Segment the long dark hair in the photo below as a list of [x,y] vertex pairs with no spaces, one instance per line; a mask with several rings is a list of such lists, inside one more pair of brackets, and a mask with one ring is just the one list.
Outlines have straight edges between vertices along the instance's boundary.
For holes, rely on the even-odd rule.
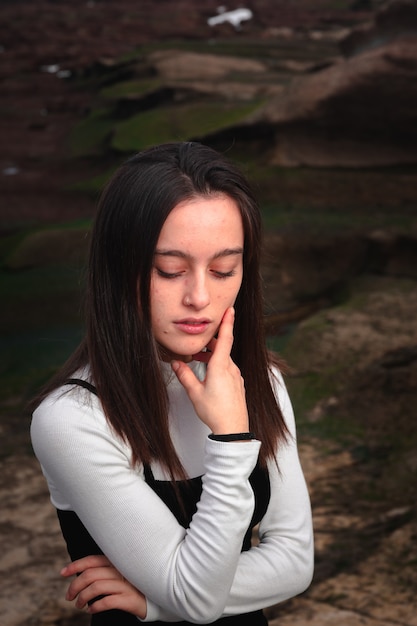
[[89,364],[93,381],[110,425],[131,446],[133,462],[147,464],[156,459],[165,466],[172,478],[184,478],[185,474],[170,438],[168,424],[168,399],[157,346],[152,333],[150,310],[150,284],[154,253],[161,229],[168,215],[177,204],[189,199],[222,193],[232,198],[240,209],[244,230],[243,281],[235,304],[236,316],[232,357],[240,369],[245,382],[250,428],[262,442],[260,460],[263,465],[274,456],[277,446],[288,434],[271,386],[271,358],[265,344],[261,279],[259,271],[261,243],[261,223],[259,207],[245,178],[238,168],[209,147],[193,142],[165,144],[148,149],[136,155],[118,169],[103,192],[92,232],[87,290],[85,339],[69,360],[42,392],[38,401],[59,386],[79,368]]

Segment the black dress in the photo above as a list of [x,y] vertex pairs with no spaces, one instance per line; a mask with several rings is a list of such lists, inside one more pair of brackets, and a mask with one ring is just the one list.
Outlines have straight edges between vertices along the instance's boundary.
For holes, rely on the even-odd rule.
[[[184,506],[180,505],[171,481],[160,481],[155,479],[149,466],[145,466],[144,473],[146,482],[164,502],[184,528],[188,527],[195,512],[201,495],[202,487],[202,478],[198,477],[185,481],[176,482]],[[90,555],[103,554],[74,511],[57,510],[57,514],[70,557],[74,560]],[[242,546],[242,551],[248,550],[251,546],[252,529],[259,523],[266,512],[270,497],[270,484],[267,471],[257,465],[249,478],[255,497],[255,504],[253,516],[244,538]],[[91,619],[91,626],[138,626],[139,621],[135,616],[127,612],[119,610],[109,610],[93,615]],[[267,626],[267,621],[261,610],[234,616],[221,618],[212,623],[227,626]],[[179,625],[192,624],[186,621],[172,622],[155,621],[150,623],[156,626],[160,626],[164,624]],[[79,384],[76,380],[72,379],[70,383]],[[89,390],[95,392],[92,386]]]

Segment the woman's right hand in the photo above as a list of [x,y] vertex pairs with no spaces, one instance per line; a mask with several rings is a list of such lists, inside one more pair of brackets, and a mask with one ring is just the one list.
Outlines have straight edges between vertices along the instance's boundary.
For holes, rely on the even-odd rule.
[[229,307],[225,313],[219,328],[217,339],[213,338],[207,347],[210,352],[204,353],[207,366],[206,378],[202,381],[198,380],[192,371],[185,363],[178,361],[172,362],[172,367],[177,376],[187,393],[199,418],[209,427],[214,434],[223,434],[245,432],[249,431],[249,421],[245,393],[244,382],[239,369],[230,357],[233,341],[234,309]]
[[61,570],[61,576],[67,577],[77,574],[76,578],[70,583],[66,596],[66,600],[75,600],[75,606],[80,609],[85,609],[92,614],[113,609],[123,610],[143,619],[147,616],[147,606],[145,596],[122,576],[105,555],[91,555],[72,562]]

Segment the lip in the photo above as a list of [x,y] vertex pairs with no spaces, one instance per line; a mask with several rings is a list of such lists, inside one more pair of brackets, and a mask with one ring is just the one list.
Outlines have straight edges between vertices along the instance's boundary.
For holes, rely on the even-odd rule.
[[204,318],[185,318],[175,322],[175,325],[183,332],[187,334],[192,334],[192,335],[205,333],[207,329],[210,324],[211,324],[211,320]]

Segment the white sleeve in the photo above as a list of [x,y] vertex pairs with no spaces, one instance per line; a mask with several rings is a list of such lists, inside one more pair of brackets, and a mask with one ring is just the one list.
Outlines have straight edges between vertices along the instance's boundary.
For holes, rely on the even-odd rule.
[[[238,562],[234,579],[226,604],[223,616],[229,616],[258,610],[278,603],[302,593],[310,585],[313,573],[314,557],[312,518],[309,496],[298,456],[294,415],[289,397],[282,377],[278,374],[276,392],[283,415],[291,436],[287,444],[281,445],[277,456],[279,472],[273,460],[269,465],[269,472],[271,487],[271,497],[267,511],[259,526],[259,544],[242,553]],[[171,621],[170,616],[156,607],[151,607],[156,619]]]
[[249,479],[258,457],[260,442],[224,443],[207,439],[202,496],[189,528],[185,530],[177,521],[171,512],[143,479],[143,472],[131,467],[128,447],[113,434],[97,410],[73,400],[67,394],[60,398],[56,396],[44,401],[34,414],[31,429],[32,443],[50,488],[52,502],[56,507],[74,510],[95,541],[118,570],[149,599],[149,612],[145,621],[156,620],[153,608],[159,607],[183,620],[199,623],[209,623],[217,619],[224,611],[239,559],[242,541],[254,510],[254,498]]
[[314,551],[312,517],[309,497],[298,454],[293,410],[283,380],[279,377],[277,392],[280,406],[292,438],[279,448],[277,457],[279,472],[274,462],[269,463],[269,472],[271,487],[271,496],[268,508],[259,526],[259,544],[242,553],[239,560],[233,584],[226,604],[225,615],[230,615],[257,610],[283,601],[303,592],[310,585],[313,574],[314,560]]

